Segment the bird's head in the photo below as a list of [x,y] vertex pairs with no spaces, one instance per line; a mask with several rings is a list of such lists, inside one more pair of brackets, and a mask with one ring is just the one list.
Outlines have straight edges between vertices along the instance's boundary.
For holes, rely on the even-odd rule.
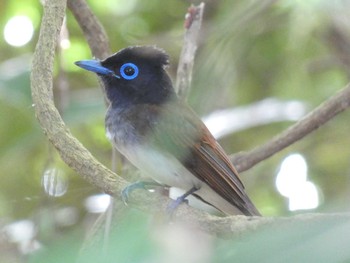
[[170,79],[164,68],[168,65],[168,55],[162,50],[153,46],[135,46],[123,49],[102,61],[96,60],[84,60],[75,62],[76,65],[84,69],[97,73],[103,82],[105,87],[107,96],[112,104],[147,103],[151,103],[160,104],[165,102],[171,98],[174,94],[174,90]]

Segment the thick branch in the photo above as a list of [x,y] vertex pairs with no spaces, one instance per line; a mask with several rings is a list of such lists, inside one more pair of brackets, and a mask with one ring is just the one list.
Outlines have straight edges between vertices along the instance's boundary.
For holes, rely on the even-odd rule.
[[54,57],[56,44],[62,24],[65,13],[65,0],[59,0],[55,1],[44,1],[44,11],[39,38],[34,54],[31,77],[31,81],[32,97],[37,118],[45,134],[58,151],[64,161],[86,180],[108,193],[114,193],[116,188],[121,189],[125,186],[125,182],[96,160],[87,149],[83,147],[79,141],[72,135],[65,125],[53,102],[52,82]]
[[177,69],[177,73],[175,89],[177,93],[182,99],[186,99],[188,93],[190,89],[192,77],[192,72],[194,63],[194,59],[197,48],[197,43],[203,15],[205,5],[206,4],[202,3],[198,6],[192,6],[189,8],[185,18],[185,27],[186,31],[184,37],[184,41],[181,53],[179,60],[179,64]]
[[283,132],[273,138],[268,142],[261,146],[257,147],[250,151],[245,153],[239,153],[231,156],[232,161],[240,172],[247,170],[255,165],[294,143],[318,128],[338,114],[350,107],[350,84],[308,114],[303,118]]

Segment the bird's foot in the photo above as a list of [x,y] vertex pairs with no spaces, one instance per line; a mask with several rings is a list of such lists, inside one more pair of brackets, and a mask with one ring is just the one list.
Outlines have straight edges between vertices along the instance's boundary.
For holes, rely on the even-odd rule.
[[183,203],[188,203],[187,197],[192,194],[199,189],[195,187],[192,187],[191,189],[182,195],[177,198],[176,200],[172,200],[167,207],[167,209],[166,210],[170,217],[171,217],[174,212],[177,208],[177,207]]
[[161,184],[155,182],[143,181],[140,181],[133,183],[124,188],[121,193],[121,197],[125,205],[126,203],[126,206],[131,192],[137,189],[143,189],[147,190],[150,185],[152,187],[161,186]]

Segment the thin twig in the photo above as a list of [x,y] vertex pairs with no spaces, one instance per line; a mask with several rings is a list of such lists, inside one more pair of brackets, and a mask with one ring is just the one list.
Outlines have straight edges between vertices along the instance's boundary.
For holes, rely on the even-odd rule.
[[[104,59],[110,55],[110,50],[108,37],[103,27],[97,18],[91,10],[85,0],[68,0],[67,3],[69,9],[70,9],[82,30],[85,37],[88,43],[93,56],[98,59]],[[104,96],[104,103],[108,108],[109,102],[105,93],[104,87],[100,79],[98,78],[99,83]]]
[[350,107],[350,83],[349,85],[324,102],[296,123],[280,134],[276,136],[263,145],[255,148],[248,152],[235,154],[231,156],[231,160],[235,165],[238,171],[241,172],[247,170],[255,165],[294,143],[315,130],[330,120],[338,114]]
[[109,43],[107,35],[104,29],[101,25],[99,21],[87,4],[85,0],[68,0],[67,3],[68,7],[72,12],[83,31],[85,38],[86,38],[92,52],[93,56],[99,59],[103,59],[109,56],[110,52]]
[[188,93],[190,89],[192,77],[192,72],[194,63],[194,59],[197,48],[197,43],[203,15],[205,5],[206,4],[202,3],[198,6],[192,6],[189,8],[185,18],[185,26],[186,32],[185,32],[183,45],[181,53],[179,60],[179,64],[177,69],[177,73],[175,89],[180,98],[186,99]]

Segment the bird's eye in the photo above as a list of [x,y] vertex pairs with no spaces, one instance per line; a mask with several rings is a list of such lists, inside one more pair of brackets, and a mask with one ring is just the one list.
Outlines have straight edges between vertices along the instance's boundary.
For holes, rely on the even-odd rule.
[[138,72],[139,72],[138,68],[135,64],[131,63],[126,63],[122,65],[120,69],[120,73],[123,78],[127,80],[131,80],[136,78],[138,76]]

